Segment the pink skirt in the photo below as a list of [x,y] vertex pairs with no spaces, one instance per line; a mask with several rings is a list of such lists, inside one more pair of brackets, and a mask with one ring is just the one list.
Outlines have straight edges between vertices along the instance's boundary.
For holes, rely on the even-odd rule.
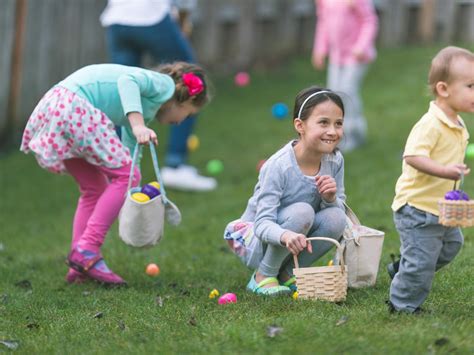
[[56,86],[49,90],[40,101],[31,115],[25,128],[20,150],[26,153],[33,152],[40,166],[54,173],[67,173],[63,160],[74,158],[82,158],[94,165],[104,166],[108,168],[119,168],[131,163],[130,150],[122,144],[115,130],[114,124],[106,115],[83,98],[62,87]]

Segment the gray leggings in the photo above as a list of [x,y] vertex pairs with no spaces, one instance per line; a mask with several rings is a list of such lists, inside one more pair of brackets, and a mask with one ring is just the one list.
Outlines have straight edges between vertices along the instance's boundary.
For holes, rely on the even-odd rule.
[[[336,207],[332,207],[324,209],[315,213],[311,205],[303,202],[299,202],[282,209],[278,215],[277,223],[284,229],[303,234],[309,237],[315,237],[317,236],[338,239],[342,236],[346,223],[345,212],[341,209]],[[262,274],[269,277],[277,276],[281,270],[285,270],[291,276],[294,265],[292,256],[287,248],[283,246],[268,244],[258,270]],[[300,266],[304,267],[309,266],[323,255],[329,251],[333,244],[326,241],[312,241],[313,253],[309,253],[306,249],[300,253],[299,258]]]

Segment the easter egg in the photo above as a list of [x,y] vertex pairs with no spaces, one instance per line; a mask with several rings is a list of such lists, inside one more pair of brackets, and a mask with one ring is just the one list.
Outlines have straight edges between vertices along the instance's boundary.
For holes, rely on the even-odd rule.
[[160,270],[157,264],[151,263],[147,265],[146,270],[146,274],[153,277],[158,276],[160,272]]
[[137,193],[133,193],[131,197],[133,197],[131,198],[137,202],[142,203],[146,202],[150,200],[150,197],[147,195],[141,192],[135,192]]
[[150,185],[156,188],[156,189],[160,189],[160,185],[157,181],[153,181],[147,184]]
[[222,172],[224,167],[222,162],[219,160],[215,159],[208,161],[206,168],[208,173],[214,175],[216,175]]
[[452,200],[457,201],[462,200],[469,201],[469,196],[464,191],[460,190],[451,190],[453,191],[448,191],[445,195],[445,200]]
[[216,289],[214,289],[210,292],[209,297],[210,299],[214,299],[215,297],[219,296],[219,291]]
[[241,71],[236,74],[234,78],[234,82],[237,86],[242,87],[247,86],[250,82],[250,75],[246,72]]
[[200,143],[199,138],[195,135],[190,135],[187,141],[187,145],[188,149],[192,152],[192,151],[196,151],[199,147]]
[[286,118],[289,112],[288,106],[286,104],[282,103],[277,103],[272,106],[272,115],[277,119],[282,119]]
[[466,149],[466,154],[465,154],[467,158],[474,158],[474,145],[472,142],[470,145],[469,143]]
[[227,293],[218,298],[218,304],[222,305],[225,304],[232,303],[236,303],[237,301],[237,296],[233,293]]
[[160,195],[160,190],[153,186],[149,184],[145,184],[147,185],[143,185],[141,189],[141,192],[146,195],[151,199],[152,199]]

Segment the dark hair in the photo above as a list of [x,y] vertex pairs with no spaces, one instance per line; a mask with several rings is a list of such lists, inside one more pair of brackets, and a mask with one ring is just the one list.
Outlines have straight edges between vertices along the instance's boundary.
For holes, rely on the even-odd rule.
[[[177,86],[173,97],[178,103],[182,103],[191,98],[194,106],[198,107],[202,107],[210,101],[211,99],[209,91],[209,81],[203,68],[195,64],[184,62],[173,62],[175,63],[163,64],[155,68],[155,71],[171,76]],[[195,96],[191,96],[188,91],[188,87],[184,84],[182,76],[187,73],[193,73],[201,79],[204,85],[204,90]]]
[[[312,86],[302,90],[297,94],[295,101],[293,119],[299,118],[303,121],[307,119],[310,115],[314,107],[321,103],[329,100],[336,104],[342,111],[344,116],[344,105],[342,100],[340,96],[328,89],[324,89],[316,86]],[[311,95],[321,91],[325,91],[325,92],[314,96],[305,103],[302,111],[300,117],[298,117],[299,112],[305,100]]]

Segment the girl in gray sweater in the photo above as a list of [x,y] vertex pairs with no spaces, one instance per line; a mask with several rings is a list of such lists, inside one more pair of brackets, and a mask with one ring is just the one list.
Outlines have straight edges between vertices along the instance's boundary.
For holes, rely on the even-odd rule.
[[298,134],[298,139],[291,141],[269,158],[262,167],[254,191],[241,218],[230,223],[226,228],[224,236],[230,246],[246,265],[255,270],[247,286],[248,290],[260,295],[275,295],[288,294],[296,290],[295,280],[292,275],[293,263],[291,254],[298,255],[301,267],[309,266],[327,252],[331,247],[331,243],[322,241],[306,241],[307,237],[321,236],[337,239],[341,237],[346,224],[344,204],[344,162],[342,154],[336,147],[343,136],[344,107],[341,98],[332,91],[315,87],[311,87],[301,91],[296,97],[294,111],[294,127]]

